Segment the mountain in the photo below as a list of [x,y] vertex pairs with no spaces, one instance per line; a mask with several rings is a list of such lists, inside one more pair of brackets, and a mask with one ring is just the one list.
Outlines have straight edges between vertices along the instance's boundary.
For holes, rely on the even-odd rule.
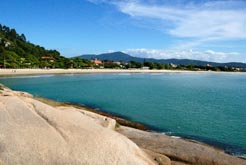
[[128,54],[121,52],[113,52],[111,53],[105,53],[97,55],[92,54],[90,55],[85,55],[77,56],[80,58],[90,60],[96,58],[100,60],[104,60],[117,61],[127,62],[134,61],[143,63],[144,61],[147,62],[153,62],[165,64],[171,64],[169,63],[180,65],[188,65],[190,64],[200,66],[212,65],[213,66],[218,66],[225,67],[223,66],[231,67],[242,68],[246,68],[246,63],[235,62],[223,63],[212,62],[196,60],[186,59],[162,59],[146,58],[134,57]]
[[102,60],[118,61],[126,62],[133,61],[139,62],[143,62],[143,59],[141,58],[134,57],[129,55],[122,52],[115,52],[111,53],[106,53],[98,55],[83,55],[78,57],[85,59],[89,59],[88,60],[96,58]]

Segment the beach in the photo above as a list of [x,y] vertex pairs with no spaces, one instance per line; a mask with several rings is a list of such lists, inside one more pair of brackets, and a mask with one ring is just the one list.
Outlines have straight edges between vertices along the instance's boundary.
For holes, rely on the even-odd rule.
[[0,75],[28,75],[47,74],[74,74],[93,73],[189,73],[193,71],[174,70],[151,70],[133,69],[0,69]]
[[164,70],[166,69],[160,70],[155,70],[135,69],[0,69],[0,76],[7,76],[26,75],[33,75],[52,74],[74,74],[93,73],[226,73],[245,74],[246,72],[232,72],[212,71],[200,71],[180,70]]
[[203,71],[198,71],[178,70],[153,70],[135,69],[0,69],[0,76],[23,75],[30,75],[49,74],[74,74],[93,73],[246,73],[246,72],[223,72]]

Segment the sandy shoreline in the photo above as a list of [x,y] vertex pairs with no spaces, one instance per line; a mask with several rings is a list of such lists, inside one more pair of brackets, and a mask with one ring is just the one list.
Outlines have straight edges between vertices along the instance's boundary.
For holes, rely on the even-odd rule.
[[178,70],[152,70],[132,69],[0,69],[0,76],[7,76],[26,75],[33,75],[52,74],[74,74],[93,73],[246,73],[246,72],[224,72],[204,71],[198,71]]

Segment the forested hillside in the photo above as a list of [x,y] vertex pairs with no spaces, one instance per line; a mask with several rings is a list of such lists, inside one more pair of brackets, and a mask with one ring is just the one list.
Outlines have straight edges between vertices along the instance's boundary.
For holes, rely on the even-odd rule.
[[24,34],[17,34],[16,30],[0,24],[0,68],[69,68],[76,67],[74,68],[90,67],[90,61],[81,59],[76,59],[72,60],[68,58],[61,56],[57,50],[48,50],[41,46],[30,43],[26,38]]

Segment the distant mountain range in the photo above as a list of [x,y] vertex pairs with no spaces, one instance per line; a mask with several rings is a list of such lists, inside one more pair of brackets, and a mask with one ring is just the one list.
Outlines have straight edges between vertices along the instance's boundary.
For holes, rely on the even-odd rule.
[[180,65],[188,65],[190,64],[200,66],[205,66],[209,64],[209,65],[216,66],[220,66],[225,67],[225,66],[229,67],[242,68],[246,68],[246,63],[235,62],[223,63],[212,62],[196,60],[186,59],[162,59],[146,58],[134,57],[128,54],[121,52],[115,52],[111,53],[106,53],[97,55],[93,54],[89,54],[78,56],[80,58],[86,59],[90,60],[96,58],[100,60],[120,61],[124,62],[128,62],[132,61],[141,62],[141,63],[145,61],[148,62],[155,62],[165,64],[171,64],[169,63]]

